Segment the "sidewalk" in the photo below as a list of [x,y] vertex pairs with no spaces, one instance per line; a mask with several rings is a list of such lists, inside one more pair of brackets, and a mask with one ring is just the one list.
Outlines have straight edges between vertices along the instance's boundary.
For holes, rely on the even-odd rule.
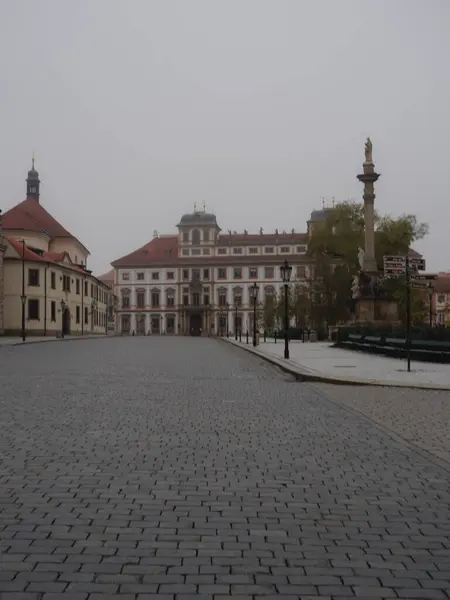
[[99,334],[95,334],[80,336],[82,335],[71,336],[69,335],[63,338],[57,338],[54,336],[41,337],[35,336],[31,336],[27,337],[25,342],[22,341],[21,337],[12,337],[0,336],[0,348],[6,346],[22,346],[28,344],[40,343],[55,342],[61,342],[92,339],[99,339],[116,336],[112,333],[108,335]]
[[335,348],[329,342],[303,343],[295,340],[289,343],[290,355],[290,360],[284,359],[284,340],[279,340],[276,344],[272,341],[262,342],[255,350],[251,343],[237,342],[232,339],[226,339],[230,343],[239,346],[264,358],[306,381],[320,381],[332,383],[421,388],[425,389],[450,390],[450,364],[430,363],[411,361],[411,373],[407,372],[406,360],[392,358]]

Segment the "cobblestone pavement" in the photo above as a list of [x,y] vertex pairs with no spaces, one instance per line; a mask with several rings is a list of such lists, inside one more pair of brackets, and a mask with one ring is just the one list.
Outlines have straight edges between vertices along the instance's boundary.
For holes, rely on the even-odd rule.
[[333,400],[358,411],[419,447],[450,463],[450,392],[445,391],[422,390],[402,388],[388,388],[332,385],[324,383],[313,383],[310,388],[317,390]]
[[450,597],[450,474],[402,442],[391,438],[366,420],[329,401],[308,385],[295,382],[256,357],[213,339],[145,338],[96,339],[87,344],[43,344],[0,349],[0,534],[1,545],[0,600],[102,600],[116,597],[128,600],[189,600],[193,598],[223,600],[231,595],[242,600],[277,597],[302,599],[389,598],[444,599]]

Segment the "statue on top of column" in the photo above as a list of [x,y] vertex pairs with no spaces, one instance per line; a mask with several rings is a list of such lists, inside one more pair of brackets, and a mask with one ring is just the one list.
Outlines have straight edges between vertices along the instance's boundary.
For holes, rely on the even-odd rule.
[[373,163],[372,150],[372,143],[370,139],[370,137],[367,137],[365,145],[365,163],[371,164]]

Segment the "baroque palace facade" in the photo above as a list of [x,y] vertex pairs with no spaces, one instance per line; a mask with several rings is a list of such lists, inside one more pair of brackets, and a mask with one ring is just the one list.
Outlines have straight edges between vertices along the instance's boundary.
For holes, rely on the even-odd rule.
[[81,335],[107,333],[108,311],[111,311],[113,292],[107,283],[95,277],[87,267],[89,252],[85,246],[44,209],[40,201],[40,178],[33,164],[27,178],[27,195],[25,200],[0,215],[0,335],[20,335],[24,328],[26,335],[46,336],[74,334]]
[[[155,232],[154,238],[143,247],[113,262],[115,292],[117,299],[116,330],[121,333],[152,334],[215,335],[220,331],[251,331],[253,326],[253,305],[250,289],[256,282],[258,288],[258,305],[262,305],[267,295],[278,294],[283,286],[280,275],[280,266],[286,258],[293,267],[291,280],[294,285],[303,286],[308,290],[312,269],[306,254],[309,233],[284,232],[251,234],[247,232],[222,234],[215,215],[204,211],[197,211],[183,215],[178,225],[178,235],[159,235]],[[308,232],[315,222],[324,219],[324,211],[314,211],[308,224]]]

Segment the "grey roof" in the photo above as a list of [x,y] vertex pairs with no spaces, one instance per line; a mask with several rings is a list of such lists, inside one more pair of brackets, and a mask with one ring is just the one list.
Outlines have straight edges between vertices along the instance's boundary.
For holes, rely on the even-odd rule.
[[320,210],[312,210],[310,218],[310,222],[318,222],[325,221],[327,217],[327,213],[328,213],[333,209],[329,208],[324,208]]
[[208,225],[213,225],[217,226],[217,222],[216,217],[214,214],[201,211],[196,211],[192,213],[184,214],[181,218],[178,226],[195,225],[201,225],[199,226]]

